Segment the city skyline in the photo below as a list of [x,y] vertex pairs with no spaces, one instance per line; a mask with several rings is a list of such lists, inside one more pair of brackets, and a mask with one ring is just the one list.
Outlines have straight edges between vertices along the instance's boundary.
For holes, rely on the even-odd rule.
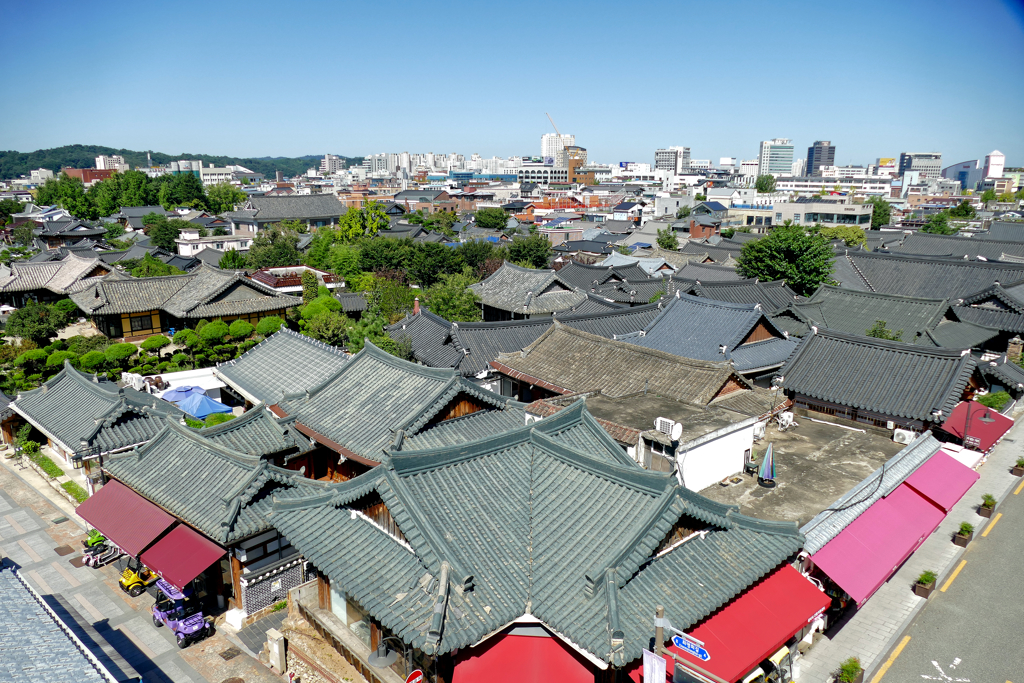
[[[953,3],[869,3],[857,12],[796,2],[769,7],[741,1],[727,15],[700,4],[647,3],[634,10],[658,26],[680,26],[679,41],[625,42],[620,24],[606,21],[611,5],[522,6],[512,15],[496,7],[425,15],[382,8],[326,6],[292,14],[270,5],[175,5],[180,14],[197,11],[201,27],[167,20],[165,6],[104,5],[11,3],[6,12],[14,25],[46,26],[51,43],[66,46],[86,34],[107,35],[103,50],[86,45],[85,67],[69,69],[65,52],[26,51],[10,40],[0,50],[10,72],[53,93],[46,107],[8,106],[0,116],[0,147],[24,152],[76,143],[172,153],[179,151],[247,157],[337,154],[356,157],[383,152],[479,153],[483,157],[539,154],[539,136],[554,132],[544,112],[598,163],[653,162],[655,149],[687,145],[693,159],[756,159],[761,140],[792,139],[795,159],[817,140],[830,140],[836,149],[836,165],[864,165],[905,152],[941,152],[944,165],[979,158],[998,148],[1012,167],[1024,164],[1024,133],[1014,124],[1024,102],[1024,76],[986,65],[1021,63],[1024,53],[1020,2],[991,0],[966,6]],[[712,58],[663,66],[698,25],[721,28],[700,46]],[[842,27],[841,43],[808,57],[802,36],[819,23]],[[408,48],[381,52],[350,37],[383,27],[394,37],[406,36]],[[515,65],[530,96],[511,98],[496,66]],[[493,49],[475,39],[500,28],[500,35],[517,36]],[[551,31],[551,25],[573,26],[574,41]],[[221,59],[210,59],[222,39],[231,45]],[[961,90],[950,74],[969,78],[970,90]],[[973,98],[965,113],[964,92],[992,94]],[[969,112],[976,111],[986,124],[970,125]],[[580,65],[574,59],[585,46],[590,56]],[[637,83],[637,63],[650,65]],[[636,84],[616,94],[615,82]]]

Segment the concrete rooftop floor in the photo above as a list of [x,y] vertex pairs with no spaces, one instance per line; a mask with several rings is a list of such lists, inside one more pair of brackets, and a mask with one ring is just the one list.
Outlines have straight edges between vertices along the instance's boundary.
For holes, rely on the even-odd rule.
[[764,439],[755,444],[754,453],[759,465],[769,442],[774,443],[776,482],[775,488],[766,488],[758,484],[756,475],[741,474],[743,482],[723,487],[718,483],[699,493],[713,500],[739,506],[743,514],[766,520],[807,522],[904,447],[885,437],[869,431],[862,433],[832,425],[813,422],[807,417],[796,416],[798,426],[780,434],[773,421],[769,424]]

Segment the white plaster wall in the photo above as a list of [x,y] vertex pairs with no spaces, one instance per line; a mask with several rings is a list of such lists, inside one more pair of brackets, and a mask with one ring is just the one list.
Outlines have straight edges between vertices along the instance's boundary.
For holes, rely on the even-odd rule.
[[687,450],[681,444],[677,449],[676,457],[681,484],[693,491],[700,491],[718,482],[724,478],[742,471],[744,463],[745,450],[753,448],[753,424]]

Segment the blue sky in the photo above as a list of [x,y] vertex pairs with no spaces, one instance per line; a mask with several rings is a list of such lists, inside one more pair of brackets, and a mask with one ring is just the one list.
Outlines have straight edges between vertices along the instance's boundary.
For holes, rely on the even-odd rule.
[[830,139],[837,148],[837,163],[865,163],[904,151],[941,151],[949,164],[1001,149],[1010,165],[1024,165],[1024,0],[807,2],[570,2],[462,3],[340,2],[49,2],[0,0],[3,25],[26,27],[21,40],[9,35],[0,45],[9,94],[0,112],[0,148],[24,151],[75,143],[160,151],[255,156],[335,153],[351,156],[386,151],[479,153],[483,155],[539,154],[539,135],[552,131],[545,112],[598,162],[651,161],[657,146],[688,145],[694,158],[756,157],[758,140],[792,137],[799,157],[815,139]]

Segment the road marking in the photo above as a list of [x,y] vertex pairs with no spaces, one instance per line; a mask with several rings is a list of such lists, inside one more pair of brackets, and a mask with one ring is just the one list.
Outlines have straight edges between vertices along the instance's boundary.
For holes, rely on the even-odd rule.
[[871,681],[871,683],[879,683],[910,640],[911,640],[911,636],[904,636],[904,637],[887,660],[878,671]]
[[20,540],[16,543],[22,548],[32,561],[37,562],[43,561],[42,559],[24,540]]
[[962,569],[966,565],[967,561],[962,559],[960,563],[940,589],[940,592],[946,592],[949,587]]
[[998,513],[987,526],[981,535],[982,537],[986,537],[1001,517],[1003,513]]
[[15,521],[11,515],[5,515],[4,518],[15,531],[18,535],[26,533],[26,530],[19,524]]
[[83,606],[96,621],[101,621],[105,618],[103,614],[85,598],[85,596],[80,593],[74,595],[75,599]]
[[[964,678],[954,678],[945,672],[937,662],[933,660],[931,663],[940,676],[935,677],[922,674],[920,678],[927,680],[931,680],[962,683],[970,683],[970,679]],[[950,671],[955,670],[962,660],[959,658],[955,658],[949,666]]]
[[[1018,486],[1014,492],[1014,496],[1015,495],[1019,494],[1023,489],[1024,491],[1024,481],[1023,479],[1020,485],[1018,485]],[[1011,682],[1006,682],[1009,683]]]

